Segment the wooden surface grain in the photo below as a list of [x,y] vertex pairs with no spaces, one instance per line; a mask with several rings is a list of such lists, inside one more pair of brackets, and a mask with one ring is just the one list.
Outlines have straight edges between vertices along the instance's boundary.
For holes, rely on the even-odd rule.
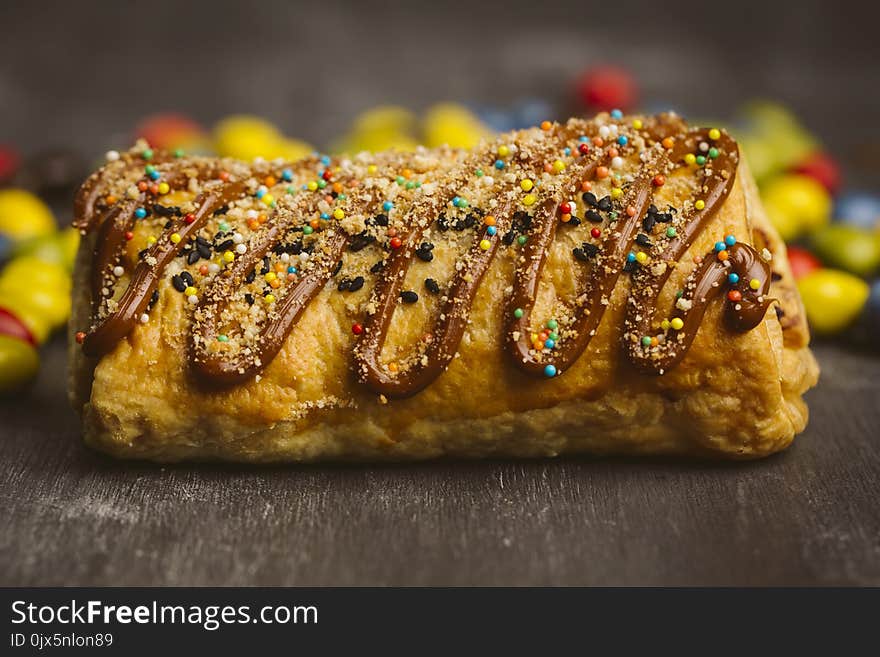
[[[823,372],[819,387],[809,394],[812,422],[790,451],[763,461],[738,465],[648,460],[588,460],[259,468],[224,466],[158,466],[111,461],[82,447],[77,419],[65,402],[64,349],[58,340],[44,348],[40,379],[27,395],[0,403],[0,585],[218,584],[880,584],[880,359],[831,345],[817,348]],[[849,184],[876,185],[880,143],[873,125],[880,110],[880,88],[876,84],[878,4],[810,1],[791,4],[744,0],[735,5],[691,0],[659,8],[651,2],[533,4],[522,0],[428,3],[325,2],[311,6],[276,0],[248,4],[217,0],[199,9],[168,0],[153,0],[148,11],[136,3],[3,3],[0,15],[0,142],[15,143],[27,153],[64,145],[90,157],[129,144],[134,123],[152,112],[177,109],[207,123],[233,112],[254,112],[270,118],[288,133],[323,145],[344,130],[359,111],[389,101],[418,109],[449,98],[501,106],[532,96],[548,99],[564,114],[571,110],[570,82],[586,65],[613,62],[635,71],[649,110],[676,108],[689,116],[730,116],[745,99],[770,96],[789,104],[844,162]]]
[[812,419],[807,431],[783,454],[754,463],[719,464],[658,460],[568,460],[311,467],[159,466],[112,461],[81,446],[77,419],[64,400],[64,351],[59,343],[51,345],[41,377],[30,395],[0,405],[0,582],[9,585],[469,585],[880,584],[880,360],[824,345],[817,350],[823,371],[820,387],[809,395]]

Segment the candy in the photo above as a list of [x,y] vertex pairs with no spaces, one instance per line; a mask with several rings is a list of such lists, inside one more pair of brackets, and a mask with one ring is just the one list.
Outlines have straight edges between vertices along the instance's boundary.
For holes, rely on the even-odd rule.
[[460,148],[469,148],[475,146],[481,139],[490,135],[492,131],[485,125],[469,110],[463,106],[450,103],[436,105],[429,109],[424,117],[423,124],[424,144],[429,147],[438,147],[444,145]]
[[26,191],[18,189],[0,190],[0,232],[4,233],[14,241],[20,241],[53,233],[56,228],[55,219],[49,207],[34,195]]
[[17,151],[10,146],[6,145],[0,145],[0,183],[11,179],[18,169],[20,164],[20,157]]
[[135,131],[135,136],[144,138],[152,147],[172,151],[178,149],[182,149],[189,153],[206,151],[208,144],[208,136],[204,129],[194,120],[184,115],[175,113],[163,113],[149,116],[138,125]]
[[840,268],[855,274],[866,276],[877,270],[880,265],[880,234],[853,226],[841,224],[833,224],[818,231],[812,235],[811,242],[815,252],[823,262],[830,266]]
[[762,191],[762,197],[767,214],[784,240],[789,241],[803,233],[815,230],[829,222],[831,207],[831,200],[826,190],[812,178],[795,174],[790,174],[778,177],[769,182]]
[[834,207],[834,220],[868,229],[880,229],[880,196],[862,192],[856,192],[842,195],[838,198]]
[[743,129],[737,132],[738,140],[747,157],[752,171],[759,183],[796,165],[817,149],[816,141],[800,124],[795,116],[786,108],[778,104],[760,101],[747,105],[742,112]]
[[0,307],[0,335],[4,335],[22,340],[36,347],[36,340],[33,334],[24,322],[13,313],[7,309]]
[[821,268],[821,261],[809,251],[803,248],[795,246],[787,246],[787,252],[790,268],[795,279],[800,279],[815,270]]
[[288,160],[296,160],[310,153],[312,149],[306,143],[284,137],[274,125],[258,117],[243,115],[236,115],[222,120],[214,127],[214,147],[219,155],[233,157],[248,161],[260,157],[268,159],[281,158]]
[[830,194],[834,195],[839,190],[841,179],[840,169],[838,164],[828,154],[821,151],[815,151],[809,155],[792,169],[796,173],[808,176],[814,179],[822,185]]
[[72,228],[68,228],[54,234],[25,241],[15,246],[14,253],[15,257],[29,256],[41,261],[61,265],[69,271],[72,270],[80,238],[78,231]]
[[39,366],[39,357],[35,348],[26,341],[5,335],[0,335],[0,393],[7,393],[18,389],[36,376]]
[[869,286],[865,281],[844,271],[832,269],[818,269],[798,280],[798,288],[802,297],[811,329],[820,334],[831,334],[845,329],[857,318],[865,305],[869,292]]
[[613,109],[619,109],[626,111],[634,106],[637,100],[637,87],[634,79],[630,73],[619,67],[604,65],[594,67],[584,72],[576,82],[576,94],[581,103],[586,107],[602,111],[609,111]]

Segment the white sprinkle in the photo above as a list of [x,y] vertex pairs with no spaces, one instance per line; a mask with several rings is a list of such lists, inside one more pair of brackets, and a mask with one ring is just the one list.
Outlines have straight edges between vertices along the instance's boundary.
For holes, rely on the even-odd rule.
[[211,273],[215,273],[219,272],[220,268],[219,264],[211,262],[208,266],[209,272]]
[[624,161],[622,157],[617,156],[612,159],[611,163],[611,167],[615,169],[619,169],[623,167]]
[[699,150],[702,152],[707,152],[709,149],[709,144],[704,141],[699,143]]
[[188,297],[188,302],[191,304],[195,304],[199,301],[197,295],[191,295],[189,296]]
[[599,136],[603,138],[603,139],[608,138],[611,132],[608,126],[604,125],[599,128]]
[[240,255],[246,253],[247,249],[247,248],[246,244],[240,243],[235,248],[236,253]]
[[149,319],[149,315],[147,313],[143,313],[139,318],[141,323],[144,324],[148,323]]
[[120,159],[120,153],[115,150],[110,150],[106,152],[105,157],[108,162],[114,162]]
[[289,262],[291,256],[287,253],[282,253],[279,259],[283,262]]
[[117,277],[121,277],[125,272],[123,267],[121,266],[115,266],[113,270],[113,274]]
[[234,243],[236,244],[240,244],[244,241],[244,237],[239,233],[234,233],[232,238]]
[[258,216],[258,212],[255,210],[248,210],[246,214],[246,218],[250,220],[257,219],[259,215]]

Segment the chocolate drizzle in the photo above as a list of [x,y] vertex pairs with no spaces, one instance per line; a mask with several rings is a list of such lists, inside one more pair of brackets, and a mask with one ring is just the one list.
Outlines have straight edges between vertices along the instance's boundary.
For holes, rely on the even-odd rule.
[[[532,340],[533,313],[548,252],[561,226],[557,208],[611,163],[612,153],[585,147],[556,181],[545,183],[543,199],[531,216],[519,217],[509,182],[495,181],[490,191],[496,199],[493,227],[477,222],[476,210],[458,218],[447,217],[451,199],[475,168],[493,166],[496,144],[476,148],[464,161],[450,165],[427,201],[401,205],[399,243],[389,246],[362,226],[353,232],[332,221],[321,231],[307,268],[290,280],[277,303],[265,305],[265,315],[242,348],[229,352],[216,345],[235,315],[228,311],[242,285],[253,284],[255,271],[268,272],[268,254],[285,252],[290,236],[316,208],[316,202],[305,194],[278,206],[230,265],[204,281],[193,316],[189,355],[193,370],[204,380],[219,385],[237,385],[259,373],[278,353],[304,311],[341,267],[346,250],[385,248],[367,313],[354,348],[353,367],[356,377],[372,391],[391,397],[409,397],[428,386],[451,364],[466,330],[470,311],[481,283],[499,250],[511,248],[516,231],[526,230],[525,243],[517,254],[512,290],[506,309],[504,344],[514,364],[529,375],[562,374],[578,360],[594,336],[621,276],[631,279],[623,334],[624,352],[641,372],[662,374],[685,356],[709,303],[722,292],[736,289],[735,299],[725,301],[724,322],[733,331],[748,331],[759,324],[772,301],[767,295],[770,282],[769,267],[752,247],[736,241],[725,250],[726,260],[709,253],[689,276],[665,327],[657,328],[658,300],[672,272],[726,198],[734,182],[738,158],[736,143],[725,134],[714,140],[712,165],[694,172],[703,178],[694,201],[678,214],[661,213],[652,205],[657,187],[709,138],[704,130],[686,131],[680,120],[662,117],[648,120],[642,134],[650,145],[634,177],[626,180],[616,202],[584,195],[593,206],[584,212],[597,243],[585,242],[579,250],[584,269],[576,298],[563,304],[565,310],[553,348],[537,348]],[[84,231],[99,229],[92,278],[95,324],[82,343],[86,355],[100,357],[131,332],[156,297],[157,286],[167,266],[197,235],[211,214],[254,192],[245,174],[217,181],[218,166],[169,163],[167,156],[157,155],[155,163],[170,184],[179,186],[192,176],[204,182],[192,213],[174,219],[136,265],[118,302],[106,303],[111,270],[120,259],[138,207],[151,207],[148,194],[132,195],[106,209],[100,204],[106,180],[121,176],[139,164],[131,152],[88,179],[78,195],[76,225]],[[473,238],[450,281],[443,288],[427,340],[413,351],[404,369],[390,368],[380,359],[394,315],[399,310],[405,277],[416,256],[427,263],[434,258],[423,241],[433,224],[440,230],[473,230]],[[348,173],[339,179],[351,187],[349,199],[332,198],[350,214],[384,218],[379,226],[393,234],[375,192]],[[595,138],[596,123],[575,122],[555,128],[537,141],[561,147],[580,134]],[[640,152],[623,140],[619,151],[638,158]],[[403,157],[385,156],[385,176]],[[659,148],[658,141],[675,134],[674,146]],[[295,165],[300,172],[316,165],[312,159]],[[732,272],[740,277],[736,286],[725,284]],[[630,250],[638,248],[645,254],[636,262]],[[652,231],[659,220],[671,230]],[[305,249],[301,237],[293,251]],[[432,291],[441,289],[432,278]],[[243,298],[253,305],[252,293]]]

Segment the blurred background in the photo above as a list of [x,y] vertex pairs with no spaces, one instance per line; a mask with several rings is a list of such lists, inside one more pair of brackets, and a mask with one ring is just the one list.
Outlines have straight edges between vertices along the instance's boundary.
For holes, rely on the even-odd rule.
[[69,224],[73,189],[110,149],[125,149],[140,135],[156,146],[239,156],[297,157],[314,149],[336,151],[448,142],[466,146],[484,134],[618,107],[625,111],[675,110],[701,123],[729,127],[740,141],[756,173],[771,217],[789,243],[814,331],[849,343],[870,344],[880,325],[880,196],[880,174],[878,6],[874,3],[802,1],[797,3],[688,1],[682,2],[338,2],[302,3],[277,1],[188,3],[154,0],[148,3],[102,2],[3,2],[0,15],[0,260],[0,388],[13,389],[32,376],[39,363],[36,348],[67,318],[70,258],[77,236],[55,228]]

